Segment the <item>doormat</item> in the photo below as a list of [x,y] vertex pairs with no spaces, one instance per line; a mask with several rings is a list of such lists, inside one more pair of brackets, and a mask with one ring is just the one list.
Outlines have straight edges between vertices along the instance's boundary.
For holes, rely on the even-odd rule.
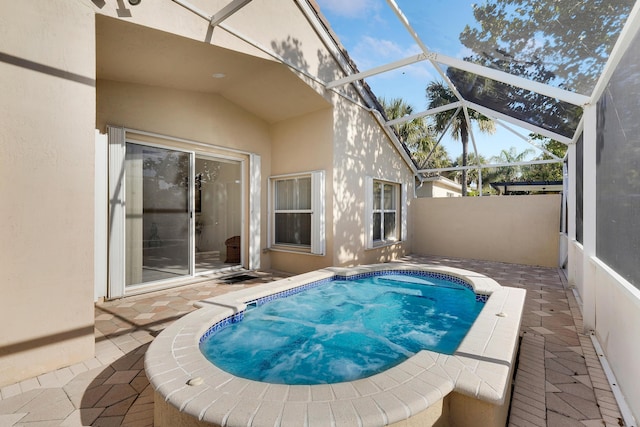
[[234,284],[242,282],[249,280],[256,279],[256,276],[249,275],[245,274],[241,274],[239,275],[231,276],[220,280],[225,283],[228,284]]

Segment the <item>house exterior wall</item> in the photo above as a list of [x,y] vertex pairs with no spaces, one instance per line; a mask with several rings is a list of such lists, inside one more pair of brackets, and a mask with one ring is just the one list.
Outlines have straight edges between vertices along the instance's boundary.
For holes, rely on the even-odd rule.
[[452,188],[448,186],[446,182],[441,183],[436,181],[423,182],[422,186],[416,187],[416,196],[420,198],[425,197],[461,197],[461,192],[460,188]]
[[[408,214],[414,192],[414,176],[383,133],[381,127],[371,113],[353,104],[337,99],[334,110],[334,145],[333,208],[333,234],[335,242],[333,248],[333,265],[346,266],[371,263],[391,260],[410,252],[411,242],[408,237],[402,242],[371,249],[367,248],[367,222],[365,177],[399,183],[403,186],[403,190],[409,195],[402,209],[408,209],[397,218]],[[410,228],[409,218],[406,225]]]
[[436,184],[433,187],[433,196],[431,197],[461,197],[461,193],[456,190],[440,186]]
[[[271,171],[271,176],[300,173],[304,173],[321,170],[325,171],[325,230],[331,230],[333,222],[333,217],[330,206],[332,190],[329,184],[332,180],[333,170],[332,160],[333,156],[333,118],[331,108],[296,118],[280,122],[272,126],[271,133],[273,137]],[[270,251],[271,267],[276,270],[286,271],[296,273],[302,273],[333,265],[332,257],[334,241],[333,234],[326,232],[326,251],[324,256],[305,253]],[[269,242],[265,240],[263,247],[268,247]],[[269,222],[270,218],[265,215],[265,223]],[[264,191],[265,199],[268,193]]]
[[[584,333],[593,333],[601,347],[607,362],[615,378],[615,390],[620,390],[624,403],[636,420],[640,418],[640,385],[637,380],[640,375],[640,367],[635,356],[640,352],[640,343],[637,338],[637,325],[640,325],[640,293],[622,277],[596,257],[589,257],[585,255],[582,244],[572,239],[569,243],[569,269],[568,274],[569,286],[579,295],[582,311],[592,310],[596,319],[595,329],[585,328]],[[585,278],[588,274],[595,285],[592,289],[585,289]],[[593,301],[588,307],[584,299],[586,291],[594,294],[586,301]]]
[[[247,161],[248,155],[240,153],[230,153],[215,147],[223,147],[261,155],[261,176],[265,177],[270,175],[271,147],[270,127],[267,123],[217,95],[141,85],[131,83],[100,80],[97,83],[97,107],[96,128],[105,133],[107,125],[115,125],[137,130],[148,131],[162,135],[177,137],[205,144],[201,146],[194,146],[184,143],[171,142],[171,146],[189,149],[195,149],[212,154],[234,155],[237,159]],[[269,268],[270,261],[267,255],[263,254],[260,261],[263,268]],[[267,197],[261,197],[260,212],[267,212]],[[267,221],[261,221],[261,235],[266,236]],[[267,183],[263,181],[261,185],[262,194],[267,194]],[[245,219],[249,214],[249,205],[245,202]],[[245,183],[249,182],[248,168],[243,178]],[[163,143],[162,139],[150,139],[149,142]],[[248,234],[248,220],[243,231]]]
[[436,185],[434,185],[432,189],[432,197],[449,197],[447,193],[449,190],[441,188]]
[[581,244],[574,240],[568,242],[568,269],[567,273],[569,285],[577,290],[579,295],[583,295],[583,274],[584,268],[583,263],[584,257],[583,248]]
[[[105,296],[107,265],[108,194],[106,186],[107,153],[106,130],[108,124],[142,132],[135,136],[146,142],[163,144],[168,136],[173,147],[215,154],[236,150],[234,157],[245,161],[245,183],[251,181],[249,159],[256,154],[260,160],[260,205],[255,213],[245,198],[245,235],[251,238],[248,225],[252,216],[260,216],[260,248],[268,247],[268,178],[275,175],[324,170],[326,181],[326,256],[317,256],[261,251],[260,268],[278,268],[295,273],[332,265],[350,265],[388,260],[408,252],[410,241],[366,251],[364,176],[401,183],[407,194],[413,195],[413,174],[351,85],[341,89],[344,97],[324,89],[322,83],[344,74],[306,17],[302,2],[254,2],[213,30],[207,21],[174,2],[143,2],[136,7],[120,1],[88,2],[77,0],[52,0],[46,3],[14,2],[2,4],[0,50],[0,88],[3,94],[0,104],[0,163],[2,204],[0,289],[4,298],[0,298],[0,386],[91,358],[94,352],[94,296]],[[208,43],[248,55],[270,65],[278,61],[263,50],[272,51],[299,70],[264,68],[274,74],[255,73],[255,77],[238,86],[235,101],[212,92],[185,89],[156,69],[153,84],[127,77],[130,68],[112,79],[101,68],[107,56],[99,49],[106,36],[118,44],[117,24],[162,31],[167,34]],[[295,97],[305,109],[296,116],[295,104],[284,119],[272,112],[286,106],[277,95],[266,102],[254,92],[272,81],[272,92]],[[212,13],[227,5],[227,1],[191,0],[195,6]],[[183,68],[190,64],[171,64]]]
[[[196,40],[208,40],[213,44],[226,47],[237,51],[264,58],[271,59],[268,55],[240,40],[226,31],[212,31],[208,22],[194,13],[190,12],[175,2],[159,2],[143,1],[133,7],[126,1],[107,1],[105,2],[93,2],[91,6],[97,14],[123,20],[132,23],[158,29],[163,31]],[[188,2],[201,10],[212,14],[221,9],[229,2],[222,0],[192,0]],[[256,25],[259,19],[256,14],[241,18],[242,24],[250,27]],[[228,21],[238,23],[237,15]],[[259,38],[264,39],[264,34]]]
[[95,34],[93,12],[77,0],[53,0],[46,2],[3,2],[0,15],[0,53],[0,200],[0,333],[0,386],[94,357],[93,258],[94,201],[93,197],[95,104]]
[[560,195],[529,195],[525,196],[442,198],[422,198],[413,201],[411,212],[413,223],[413,254],[437,255],[552,267],[557,267],[558,263],[560,204]]
[[416,188],[416,197],[420,198],[429,197],[434,197],[434,187],[432,182],[426,182]]
[[[297,0],[284,2],[251,2],[214,29],[208,21],[174,2],[160,2],[144,1],[135,6],[130,6],[127,1],[109,1],[100,6],[92,5],[98,14],[118,19],[167,32],[261,58],[277,62],[266,50],[274,53],[300,69],[327,82],[340,73],[335,61],[310,25],[304,17]],[[211,15],[220,10],[230,2],[226,0],[189,0],[189,4]],[[324,92],[322,86],[313,83],[310,79],[305,79],[320,93]]]

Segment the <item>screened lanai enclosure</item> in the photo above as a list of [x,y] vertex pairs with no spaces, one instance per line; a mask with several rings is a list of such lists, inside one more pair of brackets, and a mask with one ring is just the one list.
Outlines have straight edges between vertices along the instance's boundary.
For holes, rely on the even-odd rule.
[[[634,1],[491,1],[475,4],[459,1],[441,3],[390,0],[386,5],[370,3],[373,24],[365,24],[360,16],[350,17],[329,2],[318,2],[338,36],[343,28],[348,48],[359,69],[347,77],[329,82],[327,87],[334,88],[350,83],[366,82],[378,96],[389,98],[399,97],[409,103],[411,114],[387,118],[387,125],[397,128],[416,119],[443,116],[448,120],[431,135],[437,145],[445,142],[460,124],[466,126],[473,156],[469,164],[454,169],[483,169],[499,167],[504,164],[484,160],[482,134],[473,124],[479,115],[485,116],[513,137],[529,144],[532,152],[545,155],[521,164],[542,164],[566,161],[539,143],[546,138],[568,145],[574,144],[582,134],[584,108],[601,94],[606,77],[604,73],[616,43],[622,34],[621,42],[633,35],[622,32],[634,6]],[[447,93],[422,105],[410,104],[416,93],[425,99],[425,90],[434,80]],[[420,167],[419,173],[444,172],[455,168]],[[369,40],[369,45],[350,45],[351,40]],[[418,167],[429,165],[429,157],[416,160]],[[500,144],[489,138],[483,144]],[[385,51],[376,54],[366,49]]]
[[[0,147],[3,249],[1,312],[10,320],[0,332],[0,388],[95,356],[95,303],[178,287],[246,271],[271,270],[300,274],[328,267],[346,267],[395,261],[411,255],[430,255],[419,246],[432,240],[415,237],[428,225],[443,231],[443,247],[468,244],[466,233],[484,233],[479,246],[494,257],[468,258],[515,264],[491,245],[503,224],[491,225],[478,207],[483,203],[512,220],[525,211],[547,228],[551,248],[535,249],[550,261],[527,265],[554,269],[578,302],[566,317],[581,313],[581,340],[592,341],[628,426],[636,425],[640,417],[640,108],[640,0],[67,0],[2,2],[0,49],[2,143]],[[562,195],[502,196],[490,194],[491,182],[562,181]],[[442,177],[469,197],[427,198],[416,189]],[[518,227],[501,239],[515,247],[538,231],[530,222],[516,221]],[[465,231],[452,236],[450,224]]]
[[[317,34],[341,39],[333,53],[345,74],[340,78],[312,75],[296,55],[280,55],[266,49],[267,54],[346,98],[346,87],[355,87],[405,157],[410,158],[417,181],[443,173],[461,170],[464,191],[468,173],[475,173],[478,195],[482,195],[483,172],[499,167],[556,164],[563,165],[563,237],[568,251],[562,263],[583,311],[584,327],[609,362],[611,376],[619,376],[613,388],[619,399],[629,420],[640,414],[640,371],[634,355],[640,353],[636,332],[640,324],[640,269],[637,262],[640,245],[640,118],[637,108],[640,97],[640,5],[631,0],[492,0],[474,4],[458,0],[418,2],[412,0],[344,2],[322,0],[296,3],[305,13],[318,14],[330,31]],[[250,0],[234,0],[213,16],[183,0],[174,1],[223,29],[227,18],[249,6]],[[506,136],[531,150],[527,156],[482,156],[488,150],[499,150]],[[434,161],[440,146],[461,147],[461,161],[445,166]],[[411,141],[406,132],[416,120],[426,120],[428,132]],[[406,105],[393,115],[381,105],[398,98]],[[485,138],[480,122],[490,120],[496,128],[494,137]],[[562,155],[548,149],[549,141],[567,146]]]
[[[326,87],[338,89],[348,84],[371,87],[380,98],[405,100],[410,108],[384,120],[393,137],[404,143],[416,166],[417,179],[457,170],[475,171],[478,194],[482,195],[482,179],[495,167],[561,164],[564,172],[562,238],[567,244],[567,257],[560,261],[567,271],[568,281],[581,304],[585,332],[589,333],[608,370],[627,425],[633,425],[640,415],[640,372],[635,355],[640,351],[636,333],[640,325],[640,112],[640,5],[631,0],[564,1],[560,0],[519,0],[423,2],[406,0],[368,1],[366,11],[342,7],[332,1],[319,1],[320,7],[358,68],[348,69],[348,76],[328,82]],[[467,152],[460,127],[468,129],[469,159],[444,168],[433,160],[440,144]],[[484,153],[500,149],[502,131],[531,150],[526,158],[483,157]],[[424,155],[424,145],[407,143],[407,130],[415,120],[426,120],[434,132]],[[477,123],[481,116],[491,119],[498,127],[497,135],[486,137]],[[567,147],[564,156],[548,150],[548,141],[556,141]],[[427,95],[434,84],[447,94],[436,99]]]

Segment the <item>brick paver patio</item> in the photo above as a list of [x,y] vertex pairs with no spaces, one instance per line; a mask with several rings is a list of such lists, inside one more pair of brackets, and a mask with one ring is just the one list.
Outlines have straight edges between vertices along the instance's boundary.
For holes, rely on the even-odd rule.
[[[239,289],[282,278],[285,274],[274,272],[258,272],[256,279],[235,284],[226,284],[218,280],[210,280],[179,288],[97,304],[95,310],[96,358],[0,389],[0,426],[153,426],[153,394],[144,373],[143,358],[149,342],[170,323],[192,310],[195,301]],[[557,269],[440,257],[408,256],[401,262],[442,264],[476,271],[491,277],[503,285],[527,289],[527,295],[521,329],[522,340],[516,373],[508,426],[623,426],[621,415],[592,344],[590,337],[582,333],[582,317],[572,291],[567,288],[562,272]]]

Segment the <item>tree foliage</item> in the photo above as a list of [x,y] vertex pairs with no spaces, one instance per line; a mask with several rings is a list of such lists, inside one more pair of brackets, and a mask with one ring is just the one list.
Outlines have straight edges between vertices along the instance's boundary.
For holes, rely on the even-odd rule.
[[[408,149],[417,166],[421,169],[440,168],[451,166],[451,161],[445,148],[436,144],[437,142],[435,138],[434,131],[423,118],[416,118],[412,120],[393,125],[393,126],[400,140]],[[414,113],[413,107],[401,98],[396,98],[388,100],[383,97],[380,102],[384,109],[388,120],[392,120],[400,118]]]
[[461,34],[460,39],[465,46],[473,51],[476,57],[488,58],[495,65],[501,65],[502,70],[580,93],[590,94],[607,60],[611,50],[634,4],[634,0],[598,0],[582,1],[532,0],[496,0],[474,5],[474,16],[478,26],[467,26]]
[[[527,149],[519,153],[515,147],[510,147],[510,149],[503,149],[498,156],[492,157],[492,162],[497,163],[516,163],[525,161],[529,155],[533,153],[533,149]],[[495,168],[495,177],[492,181],[499,181],[508,182],[521,180],[523,176],[523,166],[503,166]]]
[[[423,118],[417,118],[394,125],[393,126],[400,141],[406,145],[411,150],[415,150],[419,148],[419,141],[428,136],[428,130]],[[389,100],[383,98],[379,101],[383,107],[388,120],[395,120],[410,115],[414,113],[413,107],[401,98],[394,98]]]
[[[467,25],[460,35],[461,43],[473,52],[466,60],[532,80],[579,93],[589,95],[593,89],[621,29],[633,5],[633,0],[598,0],[579,2],[548,0],[497,0],[474,6],[475,27]],[[573,136],[582,113],[582,108],[534,92],[457,70],[447,72],[465,99],[496,110],[537,126],[567,137]]]
[[[522,179],[526,181],[559,181],[563,180],[563,168],[562,163],[554,163],[550,164],[531,165],[523,168],[523,172]],[[567,145],[551,139],[544,138],[542,145],[545,149],[560,158],[565,156],[567,149]],[[548,153],[543,153],[543,154],[535,158],[535,160],[548,160],[553,159]]]
[[[463,183],[462,179],[466,179],[466,186],[469,187],[475,183],[477,189],[479,181],[479,176],[478,169],[468,169],[464,175],[462,170],[453,171],[448,177],[451,179]],[[468,153],[467,165],[478,165],[487,163],[487,159],[481,154],[476,157],[475,153]],[[463,163],[462,154],[453,162],[453,166],[462,166]],[[483,180],[483,191],[488,183],[485,180],[485,168],[482,172]],[[467,189],[467,195],[476,195],[471,192]]]
[[[460,166],[468,166],[468,148],[469,134],[471,130],[463,113],[459,112],[456,116],[456,110],[448,110],[434,115],[432,125],[437,134],[444,132],[448,124],[451,122],[449,130],[453,139],[461,141],[462,145],[462,153]],[[447,105],[457,101],[457,98],[451,89],[442,82],[434,81],[429,84],[426,89],[426,95],[429,109]],[[495,123],[490,119],[474,110],[470,109],[468,111],[470,121],[476,123],[481,132],[492,134],[495,132]],[[467,196],[467,185],[469,181],[467,170],[463,169],[461,172],[462,196]]]

